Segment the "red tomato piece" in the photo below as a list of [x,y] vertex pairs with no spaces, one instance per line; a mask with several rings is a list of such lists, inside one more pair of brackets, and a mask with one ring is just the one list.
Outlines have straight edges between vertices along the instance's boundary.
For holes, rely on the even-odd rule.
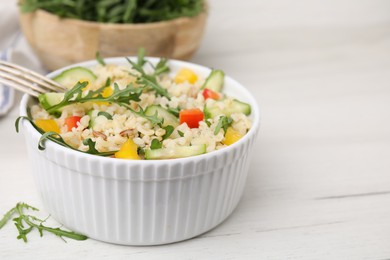
[[68,131],[72,131],[73,128],[78,126],[77,123],[80,122],[81,118],[80,116],[71,116],[65,119],[65,124],[67,125],[68,129]]
[[180,123],[180,124],[185,123],[187,123],[188,127],[193,128],[198,128],[199,126],[199,122],[203,120],[204,119],[204,115],[202,111],[200,109],[196,108],[194,109],[181,110],[179,115]]
[[205,100],[209,98],[216,100],[220,99],[220,94],[212,90],[205,88],[202,93],[203,96]]

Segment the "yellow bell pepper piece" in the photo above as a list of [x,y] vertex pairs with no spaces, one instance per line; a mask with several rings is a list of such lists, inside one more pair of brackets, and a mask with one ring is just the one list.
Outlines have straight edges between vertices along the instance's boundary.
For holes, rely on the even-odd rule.
[[[104,98],[106,98],[112,95],[113,93],[113,89],[110,87],[106,87],[106,89],[105,87],[101,93]],[[109,104],[109,102],[106,102],[102,101],[100,102],[94,102],[95,104],[100,105],[104,105],[108,106]]]
[[77,81],[82,83],[85,82],[89,83],[82,89],[83,92],[89,89],[91,85],[90,81],[89,80],[81,79]]
[[102,92],[102,96],[105,98],[111,96],[113,94],[113,90],[112,88],[108,86],[109,87],[104,88]]
[[228,127],[225,135],[225,139],[221,142],[226,145],[230,145],[236,142],[244,136],[239,133],[239,132],[235,130],[231,127]]
[[128,139],[121,147],[119,151],[115,153],[115,158],[128,159],[136,160],[140,160],[140,158],[137,152],[138,147],[134,142],[132,139]]
[[35,124],[41,129],[45,132],[55,132],[59,134],[60,133],[60,129],[55,120],[51,119],[37,119],[36,121],[35,119]]
[[198,76],[191,70],[190,69],[182,68],[177,74],[174,80],[176,84],[179,84],[184,82],[187,81],[191,84],[193,84],[198,80]]

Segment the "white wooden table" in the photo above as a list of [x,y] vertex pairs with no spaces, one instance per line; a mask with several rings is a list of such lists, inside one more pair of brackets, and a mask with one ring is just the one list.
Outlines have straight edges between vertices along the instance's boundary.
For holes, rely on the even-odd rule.
[[[108,244],[89,239],[81,242],[69,240],[67,244],[50,234],[40,238],[37,232],[31,233],[28,244],[16,239],[16,230],[12,224],[6,225],[0,232],[0,259],[82,259],[333,259],[390,259],[390,2],[386,0],[343,0],[257,1],[211,0],[210,19],[203,45],[192,61],[205,65],[220,68],[241,82],[254,93],[262,108],[262,125],[245,192],[239,206],[227,220],[215,229],[201,236],[181,243],[151,247],[131,247]],[[14,123],[19,111],[16,106],[9,115],[0,119],[0,215],[20,201],[25,201],[42,209],[42,214],[46,215],[30,175],[22,136],[15,133]]]

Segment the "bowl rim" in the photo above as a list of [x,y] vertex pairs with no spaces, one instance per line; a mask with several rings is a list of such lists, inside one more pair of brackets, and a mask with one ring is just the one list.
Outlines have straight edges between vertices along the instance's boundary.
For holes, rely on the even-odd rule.
[[[225,81],[228,81],[243,92],[246,100],[243,100],[251,105],[251,111],[252,125],[248,132],[238,141],[224,148],[203,154],[189,157],[169,159],[147,160],[132,160],[113,158],[94,155],[77,151],[60,145],[48,140],[45,141],[45,145],[46,149],[53,149],[61,151],[67,154],[73,155],[79,158],[84,158],[90,160],[98,160],[104,162],[111,162],[116,164],[135,165],[133,164],[148,165],[159,165],[176,162],[193,162],[195,163],[208,158],[216,157],[230,153],[236,150],[247,142],[253,139],[256,139],[260,126],[260,108],[256,99],[244,86],[234,79],[227,75],[225,75]],[[54,71],[45,76],[52,77],[67,69],[78,66],[91,67],[98,64],[98,60],[91,60],[73,64]],[[200,70],[207,71],[211,71],[210,68],[197,64],[189,62],[172,59],[168,61],[179,67],[185,67],[194,68],[195,71]],[[20,116],[27,116],[27,107],[30,101],[33,97],[27,94],[24,94],[20,102],[19,109]],[[28,130],[38,141],[41,135],[32,125],[28,120],[22,120],[21,124],[27,132]],[[104,59],[107,64],[124,64],[125,58],[123,57],[112,57]],[[153,63],[157,62],[161,58],[153,57],[146,57],[144,58]],[[138,57],[132,56],[128,59],[136,60]]]

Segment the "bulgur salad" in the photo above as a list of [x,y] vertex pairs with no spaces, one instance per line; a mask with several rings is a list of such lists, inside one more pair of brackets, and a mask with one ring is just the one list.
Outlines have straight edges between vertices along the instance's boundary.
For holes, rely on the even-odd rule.
[[108,64],[98,56],[98,65],[91,67],[75,67],[65,70],[53,79],[69,89],[64,93],[46,93],[39,96],[39,103],[31,106],[28,119],[42,135],[39,145],[39,149],[44,149],[44,140],[49,139],[59,144],[81,152],[124,159],[169,159],[193,156],[218,150],[230,145],[242,138],[251,127],[250,113],[251,109],[249,104],[223,94],[224,75],[223,71],[213,69],[208,76],[204,78],[191,69],[184,67],[174,72],[170,71],[168,60],[162,58],[157,64],[152,64],[140,53],[137,60],[127,59],[128,63],[124,65]]

